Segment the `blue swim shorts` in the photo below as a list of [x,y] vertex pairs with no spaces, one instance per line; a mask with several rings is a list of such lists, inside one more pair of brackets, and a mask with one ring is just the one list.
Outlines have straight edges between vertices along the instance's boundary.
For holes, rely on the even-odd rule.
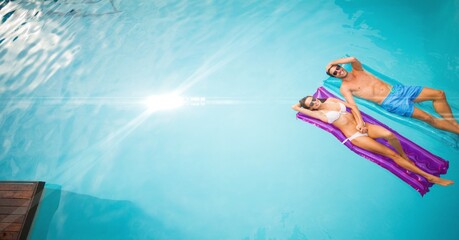
[[423,87],[419,86],[412,86],[394,85],[391,90],[391,91],[381,104],[381,107],[392,113],[408,117],[412,116],[414,109],[414,104],[413,100],[422,92]]

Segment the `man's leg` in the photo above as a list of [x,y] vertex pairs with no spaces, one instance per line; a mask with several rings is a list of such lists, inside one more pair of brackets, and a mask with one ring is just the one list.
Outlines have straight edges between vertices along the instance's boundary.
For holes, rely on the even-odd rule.
[[436,112],[441,115],[444,119],[448,121],[452,124],[456,126],[459,126],[459,125],[454,117],[452,113],[452,111],[446,99],[446,97],[444,91],[424,87],[419,96],[414,99],[414,102],[431,101],[433,102],[433,106]]
[[455,125],[445,119],[441,118],[436,118],[433,116],[424,111],[423,111],[416,107],[414,107],[414,111],[413,112],[412,117],[423,121],[428,123],[436,128],[459,134],[459,129],[458,125]]

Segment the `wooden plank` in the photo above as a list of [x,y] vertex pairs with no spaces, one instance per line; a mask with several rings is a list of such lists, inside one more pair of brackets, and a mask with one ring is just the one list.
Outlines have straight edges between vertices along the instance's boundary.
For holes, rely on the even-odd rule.
[[35,188],[35,183],[28,182],[26,183],[16,183],[8,182],[6,183],[0,183],[0,191],[33,191]]
[[7,214],[0,214],[0,222],[5,223],[23,223],[24,219],[25,219],[25,215]]
[[30,206],[25,219],[24,224],[22,227],[22,230],[19,235],[20,240],[26,240],[28,237],[29,232],[31,228],[34,218],[40,202],[41,201],[41,197],[44,190],[45,182],[36,182],[36,186]]
[[32,198],[32,197],[34,193],[33,191],[0,191],[0,198],[15,198],[24,199],[28,199]]
[[43,182],[24,182],[0,181],[0,240],[6,240],[13,239],[26,240],[34,219],[38,206],[40,202],[45,183]]
[[29,206],[31,200],[27,199],[0,199],[0,206],[11,206],[9,207],[16,206]]
[[17,215],[26,214],[28,210],[28,207],[0,207],[0,214],[13,214]]
[[6,232],[0,231],[0,239],[3,240],[17,240],[19,236],[19,233],[17,232]]
[[0,230],[6,232],[19,232],[21,230],[22,224],[18,223],[0,223]]

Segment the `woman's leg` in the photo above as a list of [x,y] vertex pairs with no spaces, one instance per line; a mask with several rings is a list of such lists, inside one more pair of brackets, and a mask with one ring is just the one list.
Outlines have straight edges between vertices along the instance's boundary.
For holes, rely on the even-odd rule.
[[390,131],[383,127],[376,125],[371,124],[367,124],[368,132],[369,137],[374,139],[377,138],[383,138],[388,141],[388,142],[398,153],[398,154],[411,163],[414,164],[407,156],[402,147],[397,137]]
[[426,178],[429,182],[441,185],[446,186],[450,185],[454,183],[453,181],[440,178],[430,174],[417,167],[416,165],[405,159],[390,149],[369,137],[363,136],[358,138],[357,138],[352,141],[353,144],[359,147],[378,154],[391,158],[397,164],[403,168],[420,175]]

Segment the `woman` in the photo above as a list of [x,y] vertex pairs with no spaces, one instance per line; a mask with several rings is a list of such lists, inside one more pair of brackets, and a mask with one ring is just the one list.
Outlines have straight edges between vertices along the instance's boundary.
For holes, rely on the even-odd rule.
[[[355,119],[362,119],[358,117],[359,112],[352,106],[347,103],[335,98],[319,99],[311,96],[307,96],[291,107],[296,111],[309,116],[331,124],[338,128],[347,138],[343,143],[350,140],[354,145],[366,150],[391,158],[397,164],[403,168],[420,175],[426,178],[429,182],[445,186],[453,184],[453,181],[440,178],[424,171],[417,167],[406,155],[399,141],[393,133],[386,129],[380,126],[371,124],[359,123]],[[374,140],[376,138],[384,138],[398,153]],[[351,114],[346,111],[346,107],[351,109]]]

